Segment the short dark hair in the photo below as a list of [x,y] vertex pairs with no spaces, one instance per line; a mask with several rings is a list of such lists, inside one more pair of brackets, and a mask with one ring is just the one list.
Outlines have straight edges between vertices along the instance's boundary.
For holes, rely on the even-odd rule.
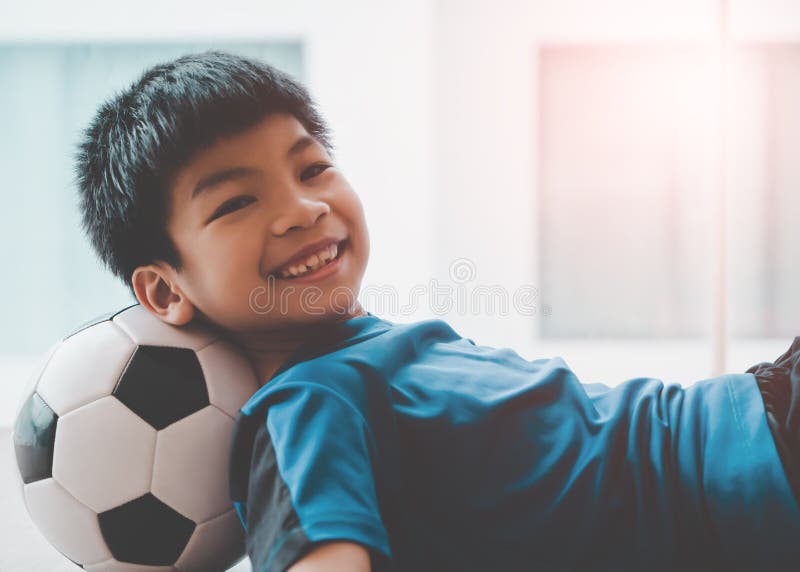
[[84,130],[75,155],[75,171],[83,229],[96,253],[108,269],[125,283],[134,295],[131,279],[135,268],[160,260],[180,271],[182,264],[178,253],[166,230],[169,197],[168,188],[177,172],[197,154],[223,137],[241,133],[273,113],[290,113],[332,154],[330,132],[305,87],[285,73],[266,63],[220,51],[209,51],[185,56],[147,69],[139,79],[101,105],[89,126]]

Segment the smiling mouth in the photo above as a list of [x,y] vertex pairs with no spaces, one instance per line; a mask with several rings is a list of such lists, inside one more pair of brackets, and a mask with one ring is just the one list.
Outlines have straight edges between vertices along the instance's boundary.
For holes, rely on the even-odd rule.
[[340,259],[346,247],[347,240],[343,240],[338,243],[334,244],[327,248],[322,249],[318,252],[309,256],[304,263],[293,265],[288,265],[268,275],[276,279],[291,280],[313,275]]

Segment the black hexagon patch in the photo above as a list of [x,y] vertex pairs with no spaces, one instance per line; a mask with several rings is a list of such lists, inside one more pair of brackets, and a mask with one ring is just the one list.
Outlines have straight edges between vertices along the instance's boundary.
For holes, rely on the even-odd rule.
[[134,564],[158,566],[170,566],[179,558],[195,528],[195,523],[163,503],[152,494],[149,493],[121,506],[99,514],[98,519],[102,534],[114,558],[120,561]]
[[130,361],[122,375],[113,393],[125,405],[156,429],[160,430],[181,419],[209,405],[208,391],[201,367],[194,352],[190,349],[141,345],[137,347]]
[[22,479],[25,484],[48,478],[52,476],[53,455],[56,429],[58,417],[55,413],[44,401],[38,393],[33,393],[25,402],[17,418],[14,430],[13,439],[17,462]]

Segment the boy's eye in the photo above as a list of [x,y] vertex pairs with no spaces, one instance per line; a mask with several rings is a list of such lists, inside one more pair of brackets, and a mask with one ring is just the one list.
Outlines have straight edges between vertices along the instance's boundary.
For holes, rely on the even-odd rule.
[[224,215],[237,210],[243,204],[248,204],[254,200],[252,197],[244,196],[238,196],[222,204],[214,213],[209,220],[209,222]]
[[[242,208],[254,200],[254,198],[249,196],[239,196],[231,199],[220,206],[208,220],[210,222],[218,218]],[[332,166],[324,163],[318,163],[309,167],[302,172],[300,179],[304,181],[310,178],[314,178]]]
[[301,177],[301,181],[304,181],[310,178],[316,177],[327,169],[332,166],[328,164],[320,163],[311,166],[302,172]]

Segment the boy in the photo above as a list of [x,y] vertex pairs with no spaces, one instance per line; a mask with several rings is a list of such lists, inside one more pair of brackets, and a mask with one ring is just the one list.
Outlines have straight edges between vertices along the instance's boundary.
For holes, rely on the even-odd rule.
[[360,200],[333,162],[327,129],[304,88],[268,65],[219,52],[190,55],[150,69],[141,79],[101,108],[81,143],[77,168],[84,227],[100,258],[128,285],[141,304],[165,322],[180,326],[197,319],[222,330],[247,353],[264,385],[241,410],[232,446],[231,493],[247,535],[247,548],[255,571],[717,570],[794,567],[800,562],[800,511],[792,489],[796,482],[800,398],[794,369],[796,345],[775,364],[763,363],[747,373],[701,381],[685,389],[640,377],[615,388],[581,384],[560,358],[526,361],[512,351],[476,345],[439,320],[397,325],[363,310],[357,297],[370,248]]

